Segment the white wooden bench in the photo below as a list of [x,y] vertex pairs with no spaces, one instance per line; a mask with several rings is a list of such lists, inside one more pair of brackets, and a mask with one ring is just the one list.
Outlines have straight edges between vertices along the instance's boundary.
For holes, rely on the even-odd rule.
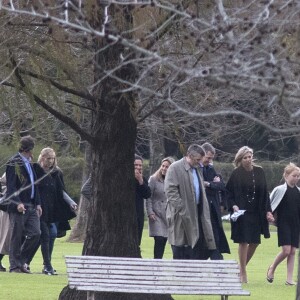
[[212,261],[190,260],[178,260],[129,258],[111,257],[87,256],[66,256],[66,261],[69,284],[69,287],[84,291],[87,291],[87,299],[90,300],[94,299],[94,292],[100,291],[105,292],[140,293],[199,295],[220,295],[222,300],[228,299],[228,296],[241,295],[249,296],[250,292],[243,290],[239,278],[239,268],[236,261],[228,260]]

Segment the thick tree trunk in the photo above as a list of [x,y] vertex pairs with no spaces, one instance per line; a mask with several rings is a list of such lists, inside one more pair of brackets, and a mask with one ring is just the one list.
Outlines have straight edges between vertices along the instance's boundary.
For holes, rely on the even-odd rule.
[[[97,49],[95,57],[95,82],[101,79],[101,84],[98,84],[94,92],[98,99],[94,109],[92,121],[92,132],[95,137],[94,142],[91,146],[92,158],[92,183],[93,195],[90,206],[86,237],[83,250],[83,255],[91,255],[123,257],[140,257],[140,252],[138,241],[135,208],[135,190],[134,167],[133,167],[137,125],[135,117],[136,107],[135,99],[136,95],[132,92],[123,93],[124,84],[107,76],[105,71],[113,69],[120,64],[120,54],[126,51],[122,45],[118,43],[109,46],[110,40],[95,40],[95,49]],[[116,28],[121,28],[125,31],[130,32],[132,21],[131,13],[125,6],[123,10],[112,8],[110,12],[114,20],[117,20]],[[97,293],[96,299],[173,299],[169,296],[147,295],[139,294]],[[136,75],[136,70],[129,64],[124,64],[114,75],[128,82],[132,82]],[[78,292],[65,287],[61,293],[59,299],[64,300],[68,299],[77,300],[86,299],[86,293]],[[101,27],[101,20],[98,15],[95,22]],[[134,58],[133,54],[129,55],[130,59]]]
[[[127,300],[125,299],[132,300],[168,300],[172,299],[170,295],[162,295],[156,294],[158,295],[137,294],[131,294],[129,293],[125,295],[126,294],[120,293],[97,293],[96,297],[95,295],[95,300]],[[75,290],[71,290],[67,288],[69,287],[65,287],[62,291],[60,297],[60,299],[69,300],[87,300],[87,293],[85,292],[78,292]]]

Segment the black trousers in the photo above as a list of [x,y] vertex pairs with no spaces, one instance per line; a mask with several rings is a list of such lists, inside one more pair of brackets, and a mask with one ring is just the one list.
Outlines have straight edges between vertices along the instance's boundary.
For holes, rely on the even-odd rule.
[[138,245],[140,246],[142,238],[144,223],[144,215],[141,215],[137,217],[138,235]]
[[219,231],[220,229],[218,217],[217,213],[215,211],[214,207],[211,207],[211,220],[212,226],[215,242],[217,249],[210,251],[210,259],[213,260],[223,260],[223,256],[220,251],[220,235]]
[[162,259],[162,258],[164,254],[165,247],[167,240],[167,238],[162,236],[154,236],[154,259]]
[[198,220],[199,234],[199,238],[196,244],[192,250],[192,259],[203,260],[209,259],[211,252],[207,247],[206,241],[205,239],[202,225],[201,220],[202,209],[200,205],[197,206],[198,212]]
[[177,246],[171,245],[172,250],[173,254],[173,259],[192,259],[192,248],[189,246]]
[[40,231],[40,221],[37,212],[35,208],[26,208],[25,214],[19,213],[10,213],[10,223],[12,230],[9,253],[10,270],[21,267],[26,263],[39,242],[41,232]]

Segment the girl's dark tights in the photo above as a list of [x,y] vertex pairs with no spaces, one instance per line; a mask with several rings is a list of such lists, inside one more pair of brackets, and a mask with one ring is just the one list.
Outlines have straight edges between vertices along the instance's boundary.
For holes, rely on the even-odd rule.
[[167,240],[167,238],[160,236],[154,236],[154,258],[157,259],[162,259],[164,253],[165,247]]

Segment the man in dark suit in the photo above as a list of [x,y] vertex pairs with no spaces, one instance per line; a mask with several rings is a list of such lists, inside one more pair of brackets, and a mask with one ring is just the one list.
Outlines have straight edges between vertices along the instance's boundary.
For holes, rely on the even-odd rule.
[[10,201],[8,208],[12,231],[9,253],[10,268],[10,272],[23,273],[30,273],[25,264],[31,253],[39,241],[40,235],[40,223],[39,218],[42,213],[41,205],[38,190],[35,185],[36,175],[31,165],[32,151],[34,147],[34,139],[30,136],[23,136],[20,141],[19,152],[8,161],[6,168],[7,192],[7,197]]
[[225,185],[221,177],[216,172],[213,166],[213,161],[215,154],[215,149],[212,145],[208,143],[204,143],[202,146],[205,152],[205,156],[203,158],[201,167],[203,174],[205,190],[206,194],[210,207],[211,221],[215,240],[216,244],[216,249],[212,251],[208,251],[205,258],[209,258],[213,260],[219,260],[223,259],[222,253],[230,253],[228,242],[224,232],[221,218],[220,199],[220,195],[226,191]]
[[138,230],[138,237],[139,247],[141,243],[143,229],[144,225],[144,199],[148,199],[151,195],[151,191],[149,185],[148,187],[148,182],[144,176],[143,175],[143,160],[141,156],[135,155],[134,166],[135,171],[136,191],[136,197],[135,201],[136,207],[136,211]]

